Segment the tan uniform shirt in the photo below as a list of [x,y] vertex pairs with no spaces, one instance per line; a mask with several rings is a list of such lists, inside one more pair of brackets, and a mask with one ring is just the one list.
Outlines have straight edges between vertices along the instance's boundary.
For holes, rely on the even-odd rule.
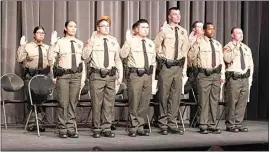
[[[31,68],[38,68],[39,54],[39,48],[37,43],[33,41],[29,43],[28,42],[25,46],[21,46],[18,48],[17,55],[17,61],[19,62],[23,62],[24,67]],[[45,68],[49,65],[47,57],[47,53],[49,48],[49,46],[45,44],[41,44],[42,53],[43,57],[43,68]]]
[[[137,36],[133,36],[130,40],[126,41],[120,51],[120,56],[123,58],[127,58],[127,66],[130,67],[140,68],[144,68],[144,53],[142,44],[143,44],[142,40],[143,39]],[[156,61],[156,56],[155,45],[153,41],[147,38],[144,38],[145,42],[146,50],[147,53],[149,66],[152,65],[154,66],[152,77],[154,81],[155,79]]]
[[[241,42],[236,45],[231,41],[232,42],[230,42],[224,46],[223,51],[224,56],[224,60],[227,65],[226,71],[233,71],[241,74],[246,73],[249,68],[250,70],[250,78],[249,76],[250,81],[248,82],[252,83],[253,72],[254,70],[254,66],[251,49],[248,46]],[[241,64],[240,57],[241,56],[239,47],[241,46],[243,53],[245,64],[245,69],[242,70],[241,68]]]
[[110,35],[105,36],[97,35],[93,38],[93,41],[86,45],[87,46],[83,48],[82,54],[82,58],[85,60],[90,57],[90,67],[96,68],[99,69],[105,68],[104,65],[104,38],[107,38],[107,42],[109,54],[109,64],[107,68],[107,69],[111,69],[114,65],[117,68],[119,73],[118,73],[120,78],[124,77],[123,76],[123,68],[121,60],[119,56],[119,52],[120,48],[116,38]]
[[197,41],[192,45],[190,50],[188,54],[188,59],[192,62],[195,67],[205,68],[210,69],[218,67],[221,63],[222,64],[221,77],[221,79],[225,79],[225,65],[223,59],[222,45],[216,40],[212,39],[215,50],[216,58],[216,66],[214,67],[212,67],[212,51],[210,43],[209,38],[205,36],[202,37],[197,39]]
[[[56,56],[58,57],[59,61],[58,65],[63,68],[67,69],[71,69],[72,67],[72,57],[71,40],[70,38],[66,37],[63,37],[57,41],[55,45],[51,46],[48,52],[48,59],[51,65],[52,63],[53,65]],[[82,62],[81,55],[82,54],[83,42],[75,38],[76,39],[71,39],[74,40],[74,45],[76,56],[76,63],[78,67],[81,62]]]
[[[144,68],[144,54],[142,44],[142,40],[140,37],[136,36],[135,36],[131,38],[131,40],[125,42],[123,46],[120,51],[120,56],[123,58],[127,58],[127,66],[130,67],[140,68]],[[156,65],[156,58],[155,45],[153,41],[147,38],[145,38],[145,43],[147,55],[148,56],[149,66],[152,65],[155,67]]]
[[[175,52],[175,38],[176,40],[175,33],[175,27],[171,27],[164,31],[160,31],[157,35],[155,39],[155,44],[157,56],[163,58],[174,60]],[[187,53],[189,49],[189,41],[186,29],[178,25],[178,37],[179,41],[178,50],[178,58],[176,59],[181,59],[182,57],[186,57],[185,63],[184,65],[183,72],[186,72],[187,62]]]

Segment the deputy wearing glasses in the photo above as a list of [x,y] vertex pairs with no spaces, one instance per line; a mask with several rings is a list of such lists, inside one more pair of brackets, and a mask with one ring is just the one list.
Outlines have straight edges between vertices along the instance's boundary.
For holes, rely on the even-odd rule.
[[120,84],[122,80],[123,74],[123,69],[121,60],[119,56],[119,52],[120,48],[118,43],[115,37],[109,35],[111,22],[110,18],[107,16],[102,16],[97,22],[97,33],[93,35],[86,46],[82,52],[82,58],[85,60],[89,58],[90,72],[89,81],[90,79],[90,93],[92,104],[93,137],[98,138],[101,136],[113,138],[115,137],[115,134],[111,132],[111,128],[113,117],[115,96],[115,86]]
[[[28,106],[29,112],[31,107],[29,97],[28,90],[27,88],[29,80],[34,76],[38,74],[42,74],[47,75],[50,73],[50,68],[48,65],[47,53],[49,46],[43,43],[43,42],[45,35],[44,27],[38,26],[34,28],[33,33],[34,40],[28,43],[25,37],[26,36],[22,36],[20,42],[20,47],[18,48],[17,55],[17,61],[22,63],[23,64],[24,72],[26,95],[28,103]],[[34,131],[37,129],[35,123],[35,116],[33,112],[30,117],[29,122],[27,128],[28,131]],[[42,107],[38,107],[37,111],[38,113],[38,120],[39,120],[41,124],[38,129],[42,132],[46,131],[42,124],[42,118],[44,115],[42,114],[43,110]],[[42,96],[32,96],[35,98],[32,100],[41,100],[39,101],[45,100],[46,97]]]

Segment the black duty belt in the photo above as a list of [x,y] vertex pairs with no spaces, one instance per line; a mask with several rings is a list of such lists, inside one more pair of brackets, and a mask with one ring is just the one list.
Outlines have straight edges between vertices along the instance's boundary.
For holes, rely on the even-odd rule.
[[163,64],[165,64],[167,68],[171,68],[173,66],[178,66],[183,67],[183,66],[185,62],[185,57],[180,58],[182,59],[176,60],[162,59]]
[[199,73],[203,73],[207,76],[210,76],[211,74],[218,73],[218,74],[221,73],[222,65],[221,64],[217,67],[212,69],[200,68],[197,69]]
[[42,69],[34,68],[24,68],[25,75],[29,74],[30,76],[34,76],[40,74],[48,75],[46,74],[50,73],[50,68],[48,65],[47,67]]
[[132,67],[128,68],[129,72],[132,73],[138,73],[136,74],[140,77],[144,75],[145,74],[149,75],[153,74],[153,65],[151,65],[148,69],[144,68],[138,68]]
[[229,80],[231,78],[233,78],[235,80],[240,79],[249,78],[250,74],[250,69],[247,70],[249,71],[245,72],[247,73],[241,74],[235,72],[229,71],[225,72],[226,79]]
[[54,77],[61,76],[63,76],[65,74],[70,74],[81,73],[83,69],[83,67],[82,63],[80,63],[76,70],[68,69],[63,68],[59,66],[55,66],[53,67],[53,71]]
[[91,73],[95,73],[100,74],[101,77],[104,78],[108,75],[108,76],[112,76],[116,75],[117,69],[116,67],[112,67],[111,69],[102,69],[104,68],[100,69],[99,69],[91,67]]

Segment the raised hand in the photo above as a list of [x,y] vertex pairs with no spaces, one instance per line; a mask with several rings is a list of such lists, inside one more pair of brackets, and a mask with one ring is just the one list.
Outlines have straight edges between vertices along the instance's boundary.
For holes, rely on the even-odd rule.
[[129,41],[132,37],[132,33],[130,29],[127,29],[126,34],[126,40]]
[[51,42],[50,43],[51,45],[55,45],[55,44],[57,41],[58,40],[57,35],[57,31],[53,31],[51,35]]
[[24,35],[23,35],[20,40],[20,45],[23,46],[27,44],[27,41]]

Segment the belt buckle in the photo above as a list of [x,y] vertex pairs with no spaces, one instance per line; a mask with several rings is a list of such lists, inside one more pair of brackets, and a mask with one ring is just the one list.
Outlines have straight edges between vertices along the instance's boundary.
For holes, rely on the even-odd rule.
[[146,71],[144,68],[137,68],[137,75],[140,77],[144,75]]
[[205,72],[206,76],[210,76],[213,72],[213,70],[205,69]]
[[108,69],[100,69],[100,74],[102,78],[105,78],[107,75],[109,71]]
[[174,60],[172,60],[166,59],[166,64],[167,68],[169,68],[173,66],[174,62]]

